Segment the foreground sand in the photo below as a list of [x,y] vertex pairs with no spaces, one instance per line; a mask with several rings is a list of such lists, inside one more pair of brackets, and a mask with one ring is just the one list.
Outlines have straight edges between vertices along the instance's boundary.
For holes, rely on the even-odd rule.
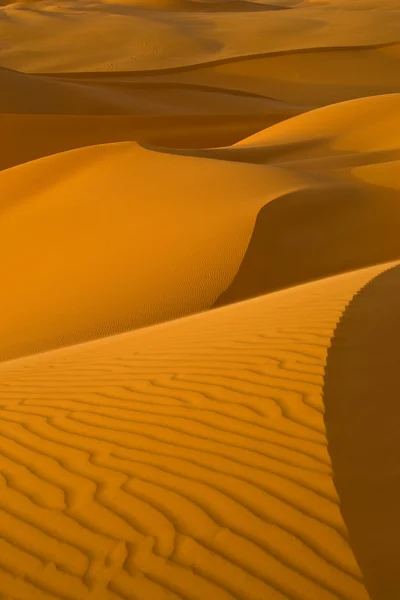
[[0,583],[15,597],[65,598],[187,598],[256,599],[269,598],[368,599],[348,538],[333,484],[323,416],[323,382],[328,348],[335,328],[352,297],[392,265],[384,265],[339,276],[154,327],[0,365],[1,385],[1,515],[3,531]]
[[400,594],[400,573],[398,362],[400,275],[400,8],[397,0],[298,0],[253,1],[129,0],[0,2],[0,251],[1,255],[0,334],[0,600],[395,600]]

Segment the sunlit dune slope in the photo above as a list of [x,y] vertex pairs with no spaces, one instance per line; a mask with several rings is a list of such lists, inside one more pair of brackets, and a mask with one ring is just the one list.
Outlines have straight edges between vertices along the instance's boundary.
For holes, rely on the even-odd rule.
[[398,600],[400,585],[398,362],[400,267],[400,0],[0,0],[0,254],[2,258],[0,305],[0,600]]
[[347,538],[347,532],[339,510],[326,443],[322,395],[327,352],[334,329],[347,304],[361,288],[392,265],[383,265],[317,282],[147,329],[1,364],[0,368],[1,526],[3,534],[0,570],[1,589],[16,598],[70,599],[153,599],[284,600],[368,600],[368,595]]
[[398,509],[400,501],[400,477],[398,467],[400,452],[400,441],[398,433],[400,383],[398,373],[398,343],[400,328],[399,298],[400,294],[400,267],[396,266],[377,277],[352,299],[338,325],[328,353],[324,390],[325,418],[329,452],[331,456],[335,483],[340,499],[341,510],[349,532],[350,541],[364,576],[366,585],[372,599],[390,599],[400,586],[398,563],[400,554],[400,517]]
[[[120,2],[84,1],[76,2],[44,0],[40,2],[21,2],[9,4],[0,10],[0,65],[28,72],[129,71],[189,66],[195,64],[272,52],[353,47],[399,42],[399,15],[392,0],[382,0],[370,9],[371,2],[332,2],[327,3],[282,2],[278,1],[260,5],[264,10],[255,12],[253,3],[240,3],[241,10],[234,11],[230,2],[207,3],[208,9],[203,3],[180,0],[159,0]],[[362,61],[371,59],[370,84],[377,85],[378,68],[382,63],[382,87],[391,68],[388,61],[381,63],[378,55],[376,60],[355,50],[338,56],[334,54],[330,68],[322,73],[324,60],[330,60],[328,54],[313,56],[299,63],[294,56],[293,68],[300,64],[302,70],[309,68],[314,78],[324,75],[332,86],[337,84],[338,68],[346,78],[346,71],[353,76],[347,83],[357,87],[360,83],[356,68],[363,70],[364,86],[368,72]],[[263,76],[273,84],[273,77],[284,64],[277,60],[269,69],[270,77]],[[249,71],[247,79],[254,87],[254,78]],[[285,10],[268,10],[268,4]],[[247,78],[243,67],[238,75]],[[329,81],[328,73],[336,65]],[[229,65],[225,77],[230,77]],[[286,80],[282,71],[282,86]]]
[[400,145],[400,94],[395,93],[385,95],[373,96],[335,104],[306,112],[260,131],[242,140],[228,148],[213,148],[195,152],[185,151],[181,154],[247,163],[271,165],[317,173],[321,176],[333,175],[345,178],[346,168],[394,160],[398,158]]
[[0,217],[0,252],[8,258],[3,268],[0,307],[8,317],[0,323],[0,357],[6,358],[145,325],[208,308],[229,284],[239,267],[251,235],[258,210],[274,197],[304,185],[302,178],[271,168],[152,152],[129,142],[82,149],[56,155],[3,171],[0,175],[2,198]]
[[[263,131],[230,148],[204,151],[152,151],[131,143],[113,144],[66,152],[3,171],[0,176],[4,199],[0,219],[0,249],[8,258],[3,275],[4,292],[0,300],[0,308],[9,316],[1,325],[0,357],[7,358],[135,328],[350,270],[396,259],[400,256],[398,187],[399,183],[398,95],[391,95],[354,101],[310,112]],[[392,168],[372,170],[383,161],[392,161]]]
[[400,215],[398,197],[398,188],[400,184],[400,94],[360,99],[326,107],[295,117],[256,134],[230,148],[183,153],[222,161],[275,166],[301,178],[308,183],[300,189],[281,194],[275,201],[267,203],[259,212],[253,233],[241,266],[232,283],[217,301],[216,305],[233,302],[299,283],[341,272],[395,259],[400,256],[398,232]]
[[[400,121],[400,94],[391,94],[369,97],[337,104],[315,110],[297,117],[258,133],[236,144],[237,148],[263,148],[278,144],[289,149],[305,143],[316,146],[319,155],[326,153],[354,152],[361,153],[378,150],[398,150],[400,143],[399,135]],[[311,157],[310,148],[307,148],[307,157]]]

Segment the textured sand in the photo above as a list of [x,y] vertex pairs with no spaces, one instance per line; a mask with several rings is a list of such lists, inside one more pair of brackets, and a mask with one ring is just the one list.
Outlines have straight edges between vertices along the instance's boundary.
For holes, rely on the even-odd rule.
[[349,544],[333,483],[323,416],[323,387],[327,350],[336,325],[352,296],[391,265],[384,265],[324,280],[158,326],[2,364],[0,368],[2,489],[0,504],[3,534],[0,583],[12,596],[50,598],[189,598],[254,599],[269,598],[368,599],[360,572]]
[[0,600],[394,600],[400,596],[400,478],[398,350],[400,281],[400,8],[398,0],[201,0],[35,0],[11,3],[0,0],[0,252],[2,256],[0,318]]

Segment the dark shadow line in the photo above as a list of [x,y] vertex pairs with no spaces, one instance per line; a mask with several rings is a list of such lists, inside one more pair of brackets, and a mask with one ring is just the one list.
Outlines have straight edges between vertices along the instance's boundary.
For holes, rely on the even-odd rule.
[[374,186],[365,189],[353,181],[331,184],[321,183],[316,180],[311,185],[282,194],[264,205],[258,213],[250,241],[235,277],[214,303],[215,308],[309,282],[382,263],[400,259],[400,237],[397,232],[400,219],[400,206],[398,200],[398,193],[392,190],[382,190]]
[[79,79],[92,76],[100,76],[105,78],[161,75],[173,73],[192,72],[190,71],[205,69],[211,67],[266,58],[271,58],[289,55],[320,53],[358,51],[378,50],[399,45],[400,41],[395,41],[377,44],[353,46],[323,47],[305,48],[273,51],[228,57],[201,62],[188,65],[155,69],[123,71],[106,71],[76,72],[32,73],[32,75],[39,75],[45,77],[65,77],[73,79]]

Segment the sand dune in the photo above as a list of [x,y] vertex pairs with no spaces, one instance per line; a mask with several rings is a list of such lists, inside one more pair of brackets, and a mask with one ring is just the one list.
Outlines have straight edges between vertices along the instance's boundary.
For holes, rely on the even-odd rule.
[[135,140],[141,143],[176,148],[205,148],[222,145],[229,145],[281,119],[283,115],[273,108],[264,115],[146,115],[120,116],[38,115],[7,114],[0,116],[0,128],[7,143],[0,147],[0,170],[18,165],[36,159],[83,147],[114,142],[123,142]]
[[[146,78],[151,77],[161,81],[176,81],[188,83],[198,81],[205,85],[222,85],[227,89],[233,89],[271,96],[282,101],[303,104],[325,105],[370,95],[374,95],[400,91],[400,85],[398,75],[400,64],[399,44],[377,45],[377,46],[304,48],[293,50],[272,52],[264,54],[242,55],[185,67],[146,72]],[[140,71],[135,71],[135,77],[140,78]]]
[[16,597],[67,598],[178,598],[259,599],[263,598],[368,599],[348,540],[333,484],[323,419],[322,385],[328,346],[339,318],[355,293],[392,265],[384,265],[307,285],[141,331],[7,363],[0,365],[2,474],[1,518],[6,530],[0,567],[0,583]]
[[43,0],[37,2],[13,3],[2,8],[0,20],[0,39],[4,40],[0,53],[0,63],[4,66],[22,71],[39,72],[138,70],[179,67],[220,59],[271,52],[319,48],[352,47],[399,42],[399,25],[398,6],[391,0],[371,1],[363,3],[334,2],[324,3],[272,2],[273,6],[289,7],[289,10],[277,10],[229,12],[229,3],[225,4],[224,11],[205,12],[200,2],[185,3],[200,8],[197,12],[181,10],[182,3],[159,0],[113,3],[88,1],[55,3]]
[[81,115],[158,115],[162,114],[175,115],[222,115],[231,114],[236,116],[254,114],[264,115],[270,113],[277,115],[276,122],[302,112],[305,107],[276,100],[246,91],[238,91],[212,86],[152,81],[129,81],[119,80],[113,77],[81,80],[63,77],[49,77],[27,74],[7,69],[0,69],[0,84],[4,90],[0,102],[0,112],[6,114]]
[[95,73],[58,73],[49,78],[57,77],[72,82],[103,82],[118,81],[126,83],[161,83],[168,84],[172,87],[178,83],[187,85],[200,84],[211,88],[217,87],[232,91],[268,96],[285,103],[308,106],[323,106],[333,103],[374,95],[400,92],[400,85],[398,74],[400,67],[400,44],[396,42],[389,42],[375,45],[343,46],[301,48],[250,54],[243,54],[215,59],[183,66],[131,70],[119,69],[111,72]]
[[[130,143],[101,145],[58,154],[0,172],[0,181],[5,199],[0,216],[0,249],[9,258],[3,273],[4,291],[0,300],[0,310],[10,315],[1,325],[0,356],[5,359],[151,324],[327,276],[399,258],[400,254],[398,192],[400,147],[397,133],[400,116],[399,94],[392,94],[333,105],[286,120],[226,149],[177,152],[172,150],[156,151]],[[110,122],[103,135],[127,135],[125,119],[118,130]],[[79,130],[78,141],[103,132],[95,126]],[[390,177],[372,168],[387,164],[392,165]],[[103,302],[96,306],[93,299],[101,297]],[[56,136],[55,143],[62,144],[64,138]],[[148,176],[157,172],[157,180]]]
[[255,94],[209,86],[151,81],[139,82],[110,78],[71,80],[61,77],[48,78],[43,76],[25,74],[7,69],[0,69],[0,86],[3,92],[0,96],[0,125],[3,137],[7,141],[0,150],[0,170],[41,157],[84,146],[121,141],[136,141],[169,147],[205,148],[232,144],[257,131],[303,112],[307,107],[279,101]]
[[236,147],[263,147],[278,143],[296,146],[300,142],[319,142],[322,150],[326,152],[326,146],[337,152],[356,152],[360,153],[375,150],[398,149],[399,144],[398,131],[400,120],[400,94],[380,95],[337,104],[316,110],[311,113],[302,115],[278,126],[256,134],[238,143]]
[[0,316],[0,600],[395,600],[400,595],[398,394],[397,367],[400,242],[400,5],[396,0],[63,0],[0,1],[0,253],[2,258]]
[[220,157],[228,158],[230,152],[239,161],[274,164],[294,174],[313,176],[313,181],[310,185],[281,196],[278,202],[266,204],[258,214],[251,241],[234,281],[218,300],[217,305],[232,302],[284,287],[336,273],[394,259],[399,256],[398,235],[399,219],[398,204],[400,144],[400,95],[395,94],[343,103],[301,115],[253,136],[229,149],[217,152]]
[[[338,326],[329,354],[324,395],[326,407],[326,421],[330,453],[332,457],[336,486],[340,495],[342,511],[349,529],[351,542],[364,573],[372,598],[389,598],[399,586],[399,575],[397,564],[400,525],[398,514],[399,493],[398,478],[398,403],[399,383],[397,371],[397,352],[399,324],[398,298],[399,294],[399,268],[395,267],[378,277],[353,299]],[[360,511],[360,501],[363,507]]]
[[0,176],[4,199],[0,215],[0,251],[9,258],[3,272],[3,290],[0,305],[9,318],[1,323],[0,352],[3,359],[153,323],[210,307],[229,284],[238,269],[250,238],[258,210],[276,196],[303,186],[302,180],[283,171],[256,165],[245,165],[151,152],[129,142],[86,148],[56,155],[3,171]]

